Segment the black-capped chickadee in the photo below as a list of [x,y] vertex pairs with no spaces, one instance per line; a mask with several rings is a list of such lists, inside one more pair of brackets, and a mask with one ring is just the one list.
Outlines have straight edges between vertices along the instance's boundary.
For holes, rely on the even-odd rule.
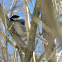
[[13,27],[18,34],[21,38],[26,37],[26,29],[25,24],[25,20],[21,18],[21,17],[17,15],[13,15],[10,19],[9,17],[10,21],[14,22]]

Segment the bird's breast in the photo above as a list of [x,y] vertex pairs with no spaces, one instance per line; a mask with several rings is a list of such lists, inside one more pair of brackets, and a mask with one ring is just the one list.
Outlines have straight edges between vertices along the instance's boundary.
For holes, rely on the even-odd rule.
[[21,27],[21,24],[19,22],[15,22],[14,24],[14,28],[19,35],[22,36],[26,34]]

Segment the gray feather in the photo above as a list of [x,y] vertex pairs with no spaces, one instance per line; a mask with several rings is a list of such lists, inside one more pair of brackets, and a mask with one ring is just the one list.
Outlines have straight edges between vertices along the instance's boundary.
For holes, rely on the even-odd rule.
[[25,25],[20,24],[20,22],[15,22],[13,26],[14,26],[14,28],[19,35],[22,36],[26,35],[26,30]]

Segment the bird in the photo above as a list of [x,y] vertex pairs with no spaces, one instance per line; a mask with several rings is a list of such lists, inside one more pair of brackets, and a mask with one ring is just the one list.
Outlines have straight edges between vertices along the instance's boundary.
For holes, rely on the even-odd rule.
[[25,20],[23,19],[18,15],[13,15],[13,16],[9,18],[11,22],[14,22],[13,27],[19,36],[22,38],[26,37],[26,29],[25,24]]

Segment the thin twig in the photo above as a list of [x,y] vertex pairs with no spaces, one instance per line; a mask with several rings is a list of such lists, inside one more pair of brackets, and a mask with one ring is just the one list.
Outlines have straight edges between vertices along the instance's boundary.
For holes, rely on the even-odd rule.
[[36,36],[36,37],[43,41],[47,46],[48,44],[47,40],[42,37],[39,35]]
[[45,50],[43,53],[36,62],[40,62],[42,58],[43,58],[46,53]]
[[54,50],[47,60],[47,62],[50,60],[50,59],[54,54],[58,48],[62,46],[62,45],[57,46],[59,47],[56,46],[54,49]]

